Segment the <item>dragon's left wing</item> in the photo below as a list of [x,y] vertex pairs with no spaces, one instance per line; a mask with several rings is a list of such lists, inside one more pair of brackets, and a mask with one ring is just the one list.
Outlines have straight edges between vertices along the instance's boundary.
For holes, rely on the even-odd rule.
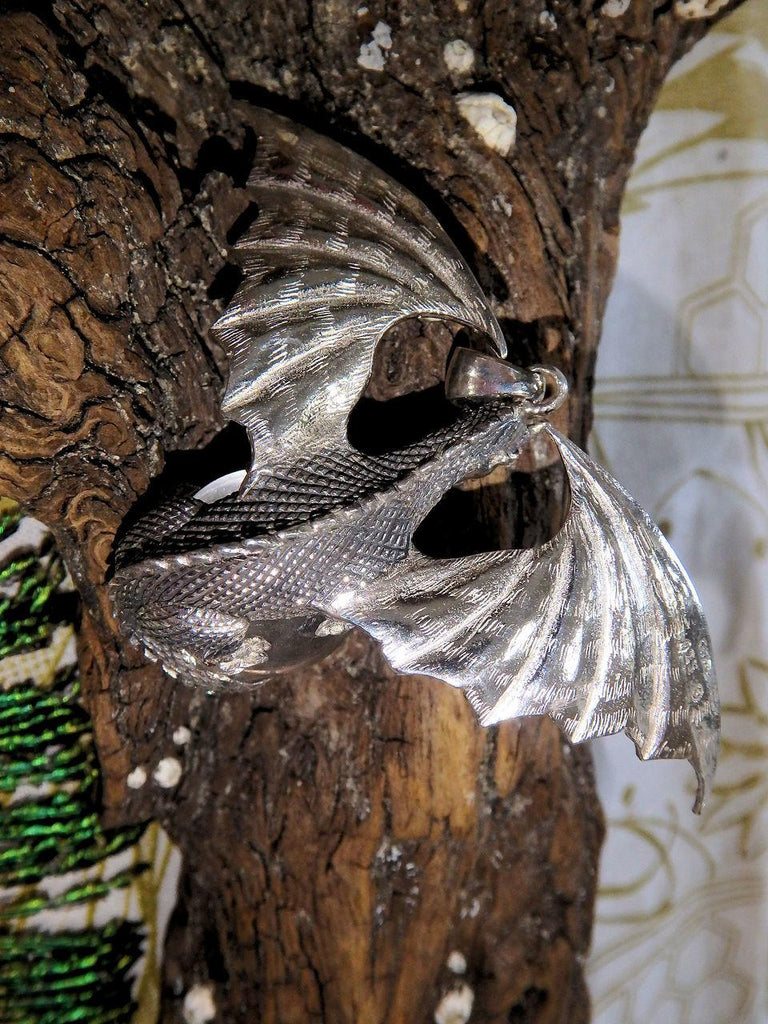
[[571,489],[571,508],[564,526],[553,540],[533,550],[495,552],[452,560],[432,560],[414,553],[368,586],[337,595],[326,610],[354,622],[380,641],[386,657],[398,671],[433,676],[464,689],[484,725],[519,716],[549,714],[574,741],[626,730],[642,758],[688,757],[699,778],[697,809],[716,766],[719,729],[719,708],[708,632],[696,594],[680,562],[652,521],[615,480],[551,427],[543,426],[555,440],[565,464]]
[[256,488],[256,477],[295,460],[298,453],[343,463],[351,454],[346,422],[370,375],[375,347],[387,330],[400,320],[413,316],[460,321],[487,336],[500,356],[507,352],[502,332],[477,281],[438,221],[416,197],[371,163],[337,143],[278,116],[262,110],[256,161],[248,186],[259,207],[259,215],[235,248],[244,268],[244,282],[214,329],[230,355],[229,379],[222,403],[222,413],[247,427],[253,450],[252,468],[242,490],[243,497]]

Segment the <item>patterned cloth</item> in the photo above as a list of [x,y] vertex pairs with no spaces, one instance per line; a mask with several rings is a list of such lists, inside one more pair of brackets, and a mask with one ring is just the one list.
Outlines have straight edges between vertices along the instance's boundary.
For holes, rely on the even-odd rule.
[[174,902],[181,857],[157,824],[104,831],[99,821],[99,775],[87,716],[80,705],[73,625],[75,603],[66,599],[73,589],[46,529],[38,522],[21,516],[15,504],[0,498],[0,1020],[9,1024],[61,1024],[86,1020],[91,1024],[153,1024],[158,1018],[161,956],[165,931]]
[[768,528],[768,5],[749,2],[728,18],[675,68],[642,141],[625,202],[619,268],[609,305],[598,362],[593,453],[631,490],[667,533],[698,588],[711,627],[723,705],[723,747],[714,793],[700,820],[690,814],[694,780],[687,764],[639,764],[622,738],[593,744],[600,790],[609,824],[589,976],[596,1024],[766,1024],[768,1016]]

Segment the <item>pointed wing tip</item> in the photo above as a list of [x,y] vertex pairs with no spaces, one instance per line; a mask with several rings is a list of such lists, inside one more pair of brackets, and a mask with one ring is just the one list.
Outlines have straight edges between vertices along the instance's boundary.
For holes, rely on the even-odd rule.
[[708,796],[711,791],[711,786],[712,782],[711,778],[705,777],[695,765],[691,762],[696,773],[697,783],[696,793],[692,807],[692,812],[697,815],[701,814],[705,803]]
[[690,734],[690,744],[686,744],[686,748],[654,744],[652,747],[638,739],[629,729],[624,731],[634,742],[637,755],[640,759],[646,761],[658,759],[679,759],[686,758],[694,771],[696,779],[696,790],[691,812],[700,815],[712,790],[718,757],[720,741],[720,729],[719,716],[701,722],[689,724]]
[[[633,741],[638,758],[645,761],[663,758],[687,758],[695,772],[697,785],[692,811],[700,815],[712,790],[719,746],[719,722],[711,721],[706,726],[702,724],[692,732],[691,752],[687,754],[682,750],[660,749],[658,745],[651,747],[633,734],[631,728],[616,728],[615,733],[622,731]],[[467,687],[465,692],[481,726],[490,727],[520,716],[512,712],[500,710],[499,705],[490,705],[483,694],[474,687]],[[571,743],[580,743],[608,733],[590,733],[588,729],[578,734],[563,727],[563,723],[545,714],[557,723]]]
[[720,724],[719,715],[716,715],[705,731],[701,729],[694,735],[693,754],[688,758],[697,776],[697,787],[692,811],[697,814],[701,814],[704,806],[712,791],[720,745]]

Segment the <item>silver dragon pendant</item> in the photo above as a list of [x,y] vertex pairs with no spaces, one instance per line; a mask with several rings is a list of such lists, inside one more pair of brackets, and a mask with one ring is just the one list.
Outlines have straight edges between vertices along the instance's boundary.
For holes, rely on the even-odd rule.
[[[504,335],[478,283],[438,222],[420,201],[375,166],[336,143],[267,113],[250,183],[260,214],[238,246],[245,281],[214,330],[230,355],[230,372],[221,410],[247,428],[253,452],[249,469],[214,482],[196,494],[157,506],[130,530],[119,545],[111,590],[119,622],[126,635],[173,676],[211,688],[248,685],[329,652],[354,625],[373,636],[396,671],[433,676],[465,691],[483,726],[526,715],[550,715],[573,742],[625,730],[642,758],[686,757],[697,772],[699,809],[715,769],[719,740],[719,705],[707,627],[693,585],[659,530],[620,485],[547,422],[546,416],[564,397],[566,382],[557,371],[539,366],[524,372],[507,363]],[[428,558],[413,546],[414,531],[450,487],[514,462],[544,434],[553,441],[565,465],[571,494],[568,518],[554,539],[532,550],[506,550],[448,559]],[[372,455],[355,449],[348,439],[348,416],[366,387],[377,343],[391,326],[409,316],[457,321],[483,334],[494,355],[457,348],[448,371],[445,390],[458,407],[455,421],[413,444]]]

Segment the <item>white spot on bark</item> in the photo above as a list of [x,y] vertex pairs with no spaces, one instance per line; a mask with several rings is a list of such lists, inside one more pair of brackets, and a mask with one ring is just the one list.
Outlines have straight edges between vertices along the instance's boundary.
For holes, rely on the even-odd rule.
[[[503,214],[508,217],[511,217],[513,210],[511,203],[500,193],[494,196],[492,200],[492,206],[494,210]],[[472,799],[474,803],[474,793],[472,793]]]
[[178,746],[184,746],[191,740],[192,734],[189,728],[183,725],[177,727],[172,734],[173,742]]
[[163,788],[173,788],[178,784],[181,778],[183,770],[180,761],[176,758],[171,756],[161,759],[158,763],[153,775],[153,779]]
[[467,962],[465,957],[459,950],[454,950],[449,955],[446,962],[448,969],[455,974],[462,975],[467,971]]
[[446,65],[451,72],[459,74],[465,74],[469,72],[474,65],[475,58],[473,49],[464,39],[454,39],[446,44],[443,50],[443,56]]
[[620,17],[626,13],[630,6],[632,0],[607,0],[600,9],[600,13],[611,18],[616,18]]
[[397,864],[402,857],[403,853],[402,849],[396,844],[390,844],[388,840],[384,839],[379,848],[376,856],[379,861],[383,861],[392,864]]
[[531,798],[517,792],[509,801],[507,807],[507,812],[513,816],[518,816],[524,813],[532,802]]
[[442,998],[435,1011],[434,1016],[435,1024],[466,1024],[470,1017],[474,999],[474,992],[468,985],[464,984],[460,988],[450,991]]
[[216,1017],[216,1007],[211,985],[195,984],[189,989],[184,997],[182,1011],[185,1024],[207,1024]]
[[385,61],[385,52],[392,48],[392,39],[390,25],[380,20],[375,26],[372,32],[371,41],[361,44],[360,52],[356,62],[361,66],[369,70],[379,71],[383,70]]
[[384,54],[378,45],[373,42],[361,44],[357,62],[360,66],[368,70],[378,71],[382,71],[384,67]]
[[541,11],[538,18],[538,25],[544,30],[553,30],[557,28],[557,22],[554,15],[551,11],[544,9],[546,10]]
[[392,46],[392,39],[390,25],[380,20],[375,26],[372,33],[372,41],[383,50],[389,50]]
[[489,147],[502,155],[507,156],[515,144],[517,119],[516,111],[499,96],[493,93],[473,93],[465,92],[458,95],[456,99],[461,114]]
[[460,916],[463,920],[467,917],[474,919],[479,914],[481,907],[480,899],[474,898],[469,906],[466,906],[461,909]]
[[692,20],[712,17],[725,7],[729,2],[729,0],[679,0],[675,3],[674,12],[678,18]]
[[135,790],[142,788],[145,784],[147,780],[147,773],[144,767],[140,766],[136,766],[128,775],[126,781],[128,787]]

